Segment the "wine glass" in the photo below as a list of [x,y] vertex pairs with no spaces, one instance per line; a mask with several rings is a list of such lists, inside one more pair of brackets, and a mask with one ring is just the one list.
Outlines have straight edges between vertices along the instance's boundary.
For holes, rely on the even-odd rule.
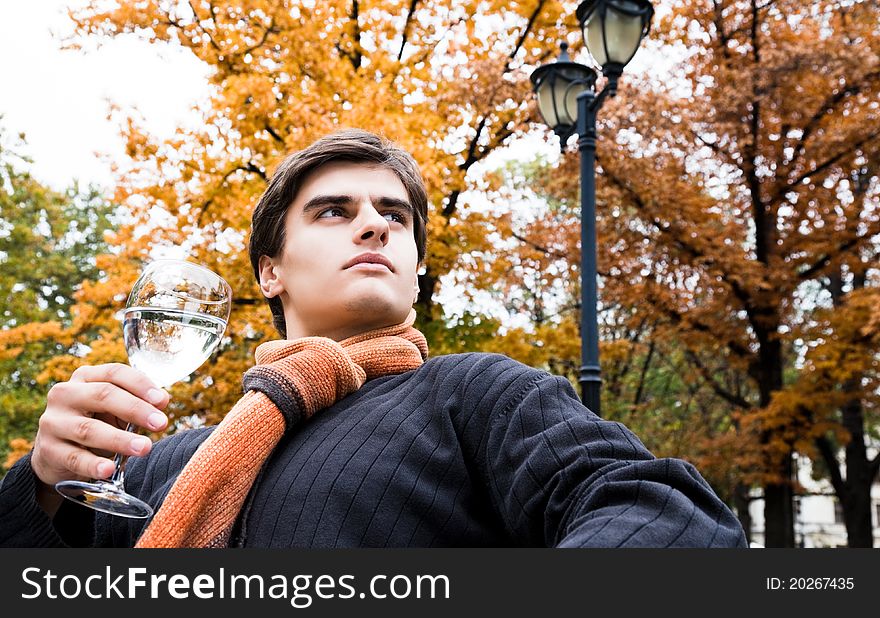
[[[184,260],[162,259],[150,263],[143,271],[132,288],[122,317],[124,342],[130,365],[148,375],[158,387],[165,388],[188,376],[206,361],[218,345],[226,328],[231,306],[231,288],[225,280],[204,266]],[[150,505],[126,493],[123,486],[125,456],[117,454],[115,458],[116,469],[109,480],[80,481],[74,480],[61,481],[54,486],[64,497],[96,510],[128,518],[147,518],[154,512]],[[130,431],[134,428],[130,422],[126,429]]]

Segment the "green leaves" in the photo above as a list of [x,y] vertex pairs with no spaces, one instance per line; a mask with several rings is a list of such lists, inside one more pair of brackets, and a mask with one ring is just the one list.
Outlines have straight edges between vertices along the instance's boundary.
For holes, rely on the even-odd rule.
[[27,170],[28,161],[3,148],[4,141],[0,126],[0,298],[4,299],[0,311],[0,462],[5,459],[11,441],[17,438],[31,440],[35,432],[37,420],[44,407],[47,386],[37,379],[48,360],[70,351],[70,346],[57,337],[60,324],[71,324],[76,292],[84,279],[97,279],[100,273],[95,263],[95,256],[109,249],[103,235],[112,225],[112,206],[101,198],[95,188],[84,190],[75,185],[63,192],[58,192],[40,183]]

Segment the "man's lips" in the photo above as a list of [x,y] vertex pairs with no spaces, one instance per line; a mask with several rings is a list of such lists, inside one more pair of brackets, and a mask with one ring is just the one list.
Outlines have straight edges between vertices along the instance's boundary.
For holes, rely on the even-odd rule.
[[380,272],[391,272],[385,265],[376,263],[363,262],[353,265],[346,270],[358,270]]
[[375,270],[386,269],[394,273],[393,265],[389,259],[383,255],[376,253],[365,253],[354,257],[344,266],[344,269],[355,268],[367,270]]

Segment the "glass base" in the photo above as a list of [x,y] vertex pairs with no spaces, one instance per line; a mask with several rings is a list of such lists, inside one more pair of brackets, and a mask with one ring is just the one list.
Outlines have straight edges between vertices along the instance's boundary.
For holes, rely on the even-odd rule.
[[150,517],[154,511],[150,505],[133,496],[126,493],[119,487],[108,481],[98,481],[90,482],[69,480],[60,482],[55,485],[56,490],[65,498],[92,509],[113,515],[130,518],[141,519]]

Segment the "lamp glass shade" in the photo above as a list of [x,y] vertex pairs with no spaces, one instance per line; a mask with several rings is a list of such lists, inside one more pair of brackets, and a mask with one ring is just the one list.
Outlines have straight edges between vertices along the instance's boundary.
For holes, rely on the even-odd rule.
[[561,42],[561,55],[558,61],[535,68],[530,77],[536,95],[539,111],[545,122],[551,128],[561,137],[568,136],[577,124],[579,95],[593,88],[597,75],[592,68],[578,63],[572,62],[567,52],[568,46],[567,42]]
[[[599,65],[604,66],[609,63],[627,64],[637,51],[645,28],[644,16],[638,13],[641,7],[639,3],[627,0],[620,0],[606,4],[605,11],[595,10],[583,24],[583,34],[588,50]],[[619,6],[623,11],[616,10]]]
[[555,74],[555,79],[549,79],[540,84],[537,92],[538,106],[546,124],[553,128],[565,126],[573,126],[577,119],[577,97],[591,86],[588,81],[584,81],[579,74],[573,79],[562,72]]

